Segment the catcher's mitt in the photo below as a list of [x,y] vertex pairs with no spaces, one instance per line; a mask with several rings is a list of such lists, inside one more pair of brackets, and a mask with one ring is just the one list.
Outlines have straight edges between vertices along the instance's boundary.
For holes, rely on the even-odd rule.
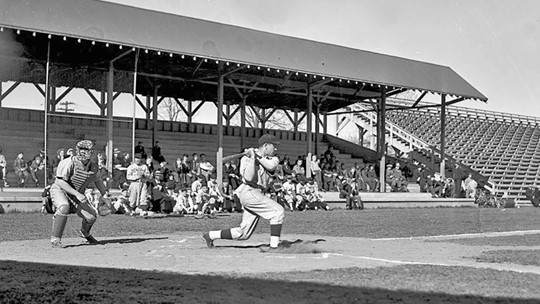
[[106,198],[100,197],[98,201],[97,211],[100,216],[106,216],[110,214],[111,214],[111,207],[110,207],[112,203],[111,200],[111,198]]

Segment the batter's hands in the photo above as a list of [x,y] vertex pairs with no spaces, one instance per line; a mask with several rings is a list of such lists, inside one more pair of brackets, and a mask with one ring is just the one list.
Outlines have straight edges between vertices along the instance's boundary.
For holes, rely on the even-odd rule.
[[250,158],[255,158],[255,152],[254,148],[250,148],[245,152],[246,156],[248,156]]

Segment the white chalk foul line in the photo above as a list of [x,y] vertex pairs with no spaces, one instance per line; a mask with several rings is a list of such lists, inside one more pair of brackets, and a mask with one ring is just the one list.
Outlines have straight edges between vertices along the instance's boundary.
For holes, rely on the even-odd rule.
[[540,230],[527,230],[523,231],[516,231],[494,232],[473,233],[461,234],[440,235],[430,236],[407,237],[389,238],[383,238],[369,239],[375,241],[381,241],[404,240],[414,240],[433,239],[456,238],[463,238],[486,237],[493,237],[508,236],[523,235],[540,234]]

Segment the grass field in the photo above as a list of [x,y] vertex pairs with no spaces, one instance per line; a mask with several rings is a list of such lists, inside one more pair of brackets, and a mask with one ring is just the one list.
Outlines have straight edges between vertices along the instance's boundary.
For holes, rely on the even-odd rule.
[[[242,274],[234,273],[211,273],[204,275],[195,275],[126,269],[68,266],[52,266],[48,264],[7,261],[2,258],[2,244],[0,245],[0,303],[274,303],[441,303],[540,303],[540,274],[484,268],[429,265],[399,265],[391,267],[363,268],[341,268],[321,270]],[[401,238],[494,232],[539,230],[540,208],[506,209],[436,208],[432,209],[384,209],[378,210],[287,213],[283,234],[299,234],[376,239]],[[93,231],[96,237],[140,236],[179,233],[189,231],[199,232],[237,225],[240,221],[240,213],[215,219],[196,220],[190,217],[181,218],[143,219],[114,215],[100,218]],[[495,237],[475,237],[447,240],[455,243],[486,246],[486,251],[470,260],[488,263],[520,263],[531,266],[537,256],[540,234]],[[37,213],[11,213],[0,215],[0,242],[10,241],[47,239],[50,233],[51,216]],[[73,216],[68,221],[65,237],[75,236],[81,220]],[[268,223],[261,222],[255,233],[268,234]],[[518,246],[522,252],[515,254],[506,247]],[[443,242],[436,238],[429,243]],[[494,251],[495,246],[501,246],[502,250]],[[503,257],[513,255],[512,261]]]

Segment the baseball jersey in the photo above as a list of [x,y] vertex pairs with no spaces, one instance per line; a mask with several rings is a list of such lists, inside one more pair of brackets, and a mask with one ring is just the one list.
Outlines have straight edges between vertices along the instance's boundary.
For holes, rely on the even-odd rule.
[[126,178],[130,181],[138,181],[142,178],[146,176],[146,177],[151,175],[147,166],[143,164],[138,165],[134,163],[133,163],[127,168]]
[[56,177],[65,181],[73,188],[80,193],[84,193],[85,189],[93,182],[97,180],[98,174],[98,165],[94,162],[90,160],[86,166],[79,160],[74,156],[65,159],[59,162],[57,170]]
[[[257,174],[256,180],[257,179],[256,183],[253,181],[249,182],[245,180],[244,175],[247,167],[252,165],[252,161],[249,157],[245,156],[241,158],[240,165],[240,174],[244,183],[257,188],[267,189],[269,184],[270,178],[271,178],[270,174],[263,166],[259,164]],[[274,168],[276,168],[279,163],[279,159],[275,156],[271,157],[266,156],[266,160],[271,160]]]

